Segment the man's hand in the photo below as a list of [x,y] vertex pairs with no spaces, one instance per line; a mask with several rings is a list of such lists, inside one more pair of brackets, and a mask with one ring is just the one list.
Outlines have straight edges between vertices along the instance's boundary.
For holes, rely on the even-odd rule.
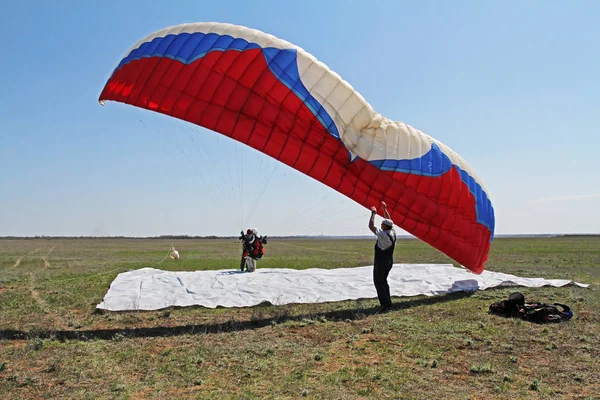
[[371,208],[371,216],[369,220],[369,228],[372,232],[376,234],[376,230],[377,231],[374,225],[374,221],[377,210],[375,206],[374,206],[372,207]]
[[381,201],[381,203],[384,213],[384,217],[387,219],[391,219],[391,217],[387,209],[387,204],[383,201]]

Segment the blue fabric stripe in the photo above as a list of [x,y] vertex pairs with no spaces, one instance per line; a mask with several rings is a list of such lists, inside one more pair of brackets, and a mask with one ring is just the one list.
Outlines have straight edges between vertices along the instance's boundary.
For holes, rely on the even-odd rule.
[[419,158],[407,160],[378,160],[370,161],[371,164],[382,170],[409,173],[418,175],[434,177],[439,176],[447,172],[452,167],[452,163],[448,156],[444,154],[436,143],[432,143],[431,150]]
[[495,223],[494,210],[491,202],[482,188],[467,172],[455,165],[455,167],[458,171],[461,177],[461,180],[468,186],[470,191],[476,199],[476,204],[477,222],[482,224],[488,228],[491,232],[490,243],[493,239],[494,235]]
[[289,88],[298,96],[319,120],[332,136],[340,140],[338,129],[333,120],[322,105],[312,96],[303,84],[300,78],[297,63],[297,53],[295,49],[264,48],[263,53],[272,72]]
[[167,57],[188,64],[204,56],[209,52],[214,51],[236,50],[241,51],[251,49],[258,49],[262,47],[255,43],[250,43],[243,39],[236,39],[228,35],[220,35],[213,33],[206,34],[197,32],[195,33],[183,33],[176,35],[172,34],[167,36],[154,38],[152,41],[143,43],[120,62],[116,69],[117,70],[129,62],[143,58],[158,57]]

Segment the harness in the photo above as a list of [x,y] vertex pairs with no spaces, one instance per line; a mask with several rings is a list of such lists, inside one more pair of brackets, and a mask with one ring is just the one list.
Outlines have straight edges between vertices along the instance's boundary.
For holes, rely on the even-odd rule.
[[379,237],[375,244],[375,262],[378,264],[393,264],[393,253],[395,248],[396,238],[391,235],[388,231],[383,231],[390,239],[392,243],[389,247],[383,250],[378,246]]
[[254,234],[251,240],[244,240],[244,247],[243,258],[248,256],[256,260],[261,259],[265,252],[264,245],[262,237],[258,238]]
[[256,259],[261,259],[265,252],[264,247],[262,241],[262,239],[256,239],[253,244],[252,249],[250,253],[250,257]]
[[559,322],[568,320],[573,317],[573,313],[569,306],[558,303],[549,304],[539,303],[533,303],[524,305],[519,311],[519,316],[523,319],[532,322],[540,323],[553,322]]

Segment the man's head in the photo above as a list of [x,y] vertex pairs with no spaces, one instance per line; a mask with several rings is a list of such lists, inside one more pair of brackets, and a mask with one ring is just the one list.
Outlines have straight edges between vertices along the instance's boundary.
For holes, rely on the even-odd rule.
[[381,228],[381,229],[385,231],[393,228],[393,221],[392,221],[389,219],[385,219],[382,221]]
[[253,230],[249,228],[248,230],[247,228],[246,234],[249,235],[253,234]]

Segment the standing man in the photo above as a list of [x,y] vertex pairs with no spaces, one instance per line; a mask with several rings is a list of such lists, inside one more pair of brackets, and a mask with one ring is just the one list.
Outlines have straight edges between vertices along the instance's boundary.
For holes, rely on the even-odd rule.
[[386,203],[382,201],[381,204],[383,208],[385,218],[382,222],[381,229],[377,229],[374,224],[374,221],[377,210],[374,206],[371,209],[372,213],[369,222],[369,229],[378,237],[375,246],[375,251],[373,275],[374,284],[377,291],[378,297],[381,307],[381,311],[385,312],[391,310],[392,305],[389,287],[387,280],[390,271],[393,265],[393,253],[395,248],[396,238],[396,234],[393,228],[393,222],[387,210]]
[[245,267],[248,272],[254,272],[256,269],[256,262],[261,259],[265,252],[264,245],[267,244],[267,236],[259,236],[256,229],[248,229],[244,236],[243,230],[239,239],[243,242],[243,251],[240,268],[243,273]]
[[253,246],[256,239],[252,229],[248,229],[245,235],[242,230],[239,240],[242,241],[243,249],[243,253],[241,259],[240,265],[240,269],[243,273],[245,268],[247,268],[247,258],[251,251]]

